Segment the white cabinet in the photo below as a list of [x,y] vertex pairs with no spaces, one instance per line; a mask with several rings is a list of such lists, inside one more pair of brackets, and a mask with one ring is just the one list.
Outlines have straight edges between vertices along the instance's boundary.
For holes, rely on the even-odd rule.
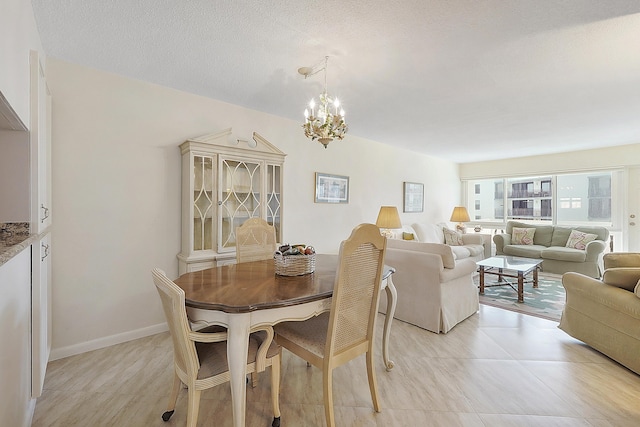
[[30,70],[31,74],[30,95],[30,126],[31,184],[31,232],[40,234],[51,225],[51,98],[47,85],[42,61],[37,51],[30,51]]
[[29,414],[36,403],[29,398],[31,394],[29,373],[31,365],[30,342],[30,293],[31,271],[31,256],[29,248],[22,251],[0,267],[0,362],[0,415],[1,419],[0,424],[4,426],[27,426],[29,421]]
[[30,123],[29,127],[30,151],[30,203],[31,207],[30,218],[30,232],[41,236],[39,240],[32,243],[31,315],[31,395],[35,398],[41,395],[51,344],[51,248],[50,233],[46,233],[51,225],[51,97],[46,81],[43,63],[44,59],[37,51],[30,51]]
[[187,140],[180,146],[182,157],[182,235],[181,252],[178,256],[180,274],[235,262],[235,231],[247,218],[258,217],[263,218],[276,227],[277,240],[281,242],[282,224],[282,204],[283,166],[285,154],[254,131],[251,141],[234,138],[230,129],[221,132]]
[[51,233],[46,233],[41,239],[32,243],[32,269],[31,292],[31,311],[32,333],[31,337],[32,353],[32,377],[31,394],[35,399],[41,395],[48,361],[51,348],[52,327],[51,316]]

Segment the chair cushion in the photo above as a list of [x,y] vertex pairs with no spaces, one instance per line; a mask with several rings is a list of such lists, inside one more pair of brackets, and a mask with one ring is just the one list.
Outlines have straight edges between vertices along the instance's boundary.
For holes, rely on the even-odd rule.
[[[201,365],[198,374],[197,379],[203,379],[220,374],[228,370],[227,347],[227,341],[221,341],[223,342],[209,343],[195,342],[196,350]],[[247,363],[252,363],[256,361],[256,354],[261,343],[266,339],[267,335],[265,331],[261,331],[250,334]],[[275,357],[282,349],[274,340],[267,351],[267,358]],[[206,332],[206,330],[202,330],[198,332]]]
[[412,226],[416,233],[420,242],[435,243],[444,243],[444,237],[442,227],[438,225],[434,224],[426,224],[416,223],[412,225]]
[[471,245],[468,244],[464,246],[470,252],[471,256],[476,256],[482,254],[484,254],[484,246],[482,245],[473,244]]
[[509,255],[536,259],[540,258],[540,254],[542,250],[547,248],[545,246],[535,245],[505,245],[503,249],[504,254]]
[[571,248],[579,249],[585,251],[587,243],[588,243],[594,240],[598,237],[596,234],[585,233],[577,230],[572,230],[565,246]]
[[330,312],[326,312],[319,315],[303,321],[298,321],[284,322],[277,324],[274,328],[276,336],[280,336],[288,340],[296,343],[320,358],[324,357],[325,346],[327,337],[327,333],[329,321]]
[[462,238],[462,234],[454,230],[451,230],[447,228],[443,228],[443,232],[445,244],[452,246],[460,246],[464,245],[463,239]]
[[461,259],[468,258],[471,254],[471,253],[468,247],[464,246],[450,246],[453,253],[455,257],[455,259],[459,260]]
[[[534,236],[534,238],[533,245],[547,246],[547,247],[551,245],[552,235],[554,231],[554,227],[550,225],[534,225],[519,222],[515,221],[508,221],[506,229],[507,234],[511,235],[513,228],[535,228],[536,230]],[[562,245],[563,247],[566,242],[566,240]]]
[[640,280],[640,267],[614,267],[606,269],[603,274],[602,281],[608,285],[619,287],[633,292],[635,287],[637,289],[637,284]]
[[544,259],[556,260],[560,261],[579,262],[585,262],[586,258],[586,251],[572,248],[562,247],[557,247],[553,246],[553,247],[546,248],[541,252],[540,257]]
[[603,255],[604,268],[606,269],[614,267],[640,267],[640,253],[617,253],[607,253]]
[[515,245],[533,245],[533,242],[536,229],[534,228],[521,228],[513,227],[512,232],[511,243]]

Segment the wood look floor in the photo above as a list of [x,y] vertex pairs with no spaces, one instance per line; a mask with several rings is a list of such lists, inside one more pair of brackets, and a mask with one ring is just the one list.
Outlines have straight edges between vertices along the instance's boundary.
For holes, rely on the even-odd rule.
[[[397,366],[390,372],[385,371],[380,357],[376,358],[382,412],[374,414],[368,389],[364,358],[357,359],[337,369],[334,375],[334,396],[337,426],[528,426],[598,426],[640,426],[640,376],[566,335],[551,321],[481,305],[481,310],[446,334],[438,335],[399,321],[392,323],[391,356]],[[168,423],[161,421],[172,382],[172,350],[168,332],[51,362],[45,380],[45,391],[36,403],[33,427],[52,426],[68,427],[77,426],[185,426],[186,391],[181,392],[175,414]],[[305,362],[284,351],[280,396],[283,427],[324,426],[320,369],[305,366]],[[231,426],[230,392],[228,383],[203,393],[198,426]],[[247,390],[247,427],[269,427],[272,419],[268,370],[260,376],[259,386]],[[384,317],[379,315],[377,340],[379,346]]]

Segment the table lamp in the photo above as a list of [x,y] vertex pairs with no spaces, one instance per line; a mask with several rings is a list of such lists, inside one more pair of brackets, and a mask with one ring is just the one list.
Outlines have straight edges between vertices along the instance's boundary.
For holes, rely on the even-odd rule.
[[381,230],[381,235],[391,239],[393,236],[393,232],[389,229],[397,229],[402,227],[400,219],[397,208],[394,206],[381,206],[376,222],[376,224]]
[[464,233],[466,232],[466,226],[462,223],[470,221],[470,218],[466,208],[463,206],[456,206],[453,210],[450,221],[459,223],[456,226],[457,231]]

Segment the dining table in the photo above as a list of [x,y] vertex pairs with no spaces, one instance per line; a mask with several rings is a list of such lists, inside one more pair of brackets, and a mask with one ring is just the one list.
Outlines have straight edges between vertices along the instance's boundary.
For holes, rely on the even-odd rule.
[[[214,325],[227,327],[228,339],[227,348],[234,427],[244,427],[246,406],[246,370],[249,336],[251,332],[285,321],[302,321],[330,310],[332,296],[338,265],[338,255],[316,254],[315,269],[312,273],[296,276],[275,275],[275,264],[273,259],[225,265],[183,274],[174,281],[185,293],[185,304],[189,319],[196,328]],[[389,335],[398,293],[392,281],[393,268],[385,264],[381,284],[387,295],[387,306],[383,332],[382,356],[385,368],[390,371],[395,364],[389,358]]]

